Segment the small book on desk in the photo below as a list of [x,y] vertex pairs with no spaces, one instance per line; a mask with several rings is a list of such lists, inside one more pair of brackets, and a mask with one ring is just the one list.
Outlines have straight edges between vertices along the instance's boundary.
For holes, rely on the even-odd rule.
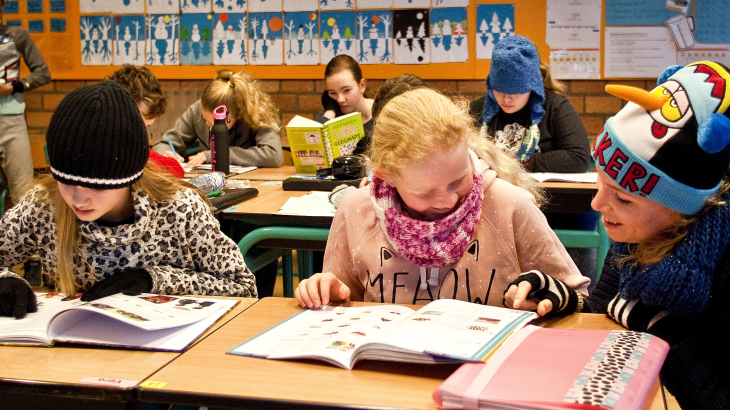
[[354,150],[359,140],[365,137],[361,114],[357,111],[331,120],[323,124],[313,120],[296,115],[286,126],[286,131],[296,172],[313,174],[319,169],[331,167],[333,159],[341,156],[350,155]]
[[233,354],[271,359],[319,359],[350,370],[360,360],[374,360],[431,364],[436,363],[456,363],[464,361],[483,361],[508,337],[538,315],[534,313],[453,300],[442,299],[430,303],[416,311],[404,306],[386,304],[363,307],[349,307],[325,306],[321,308],[305,310],[227,352]]
[[282,188],[285,191],[325,191],[330,192],[336,187],[344,184],[356,187],[358,187],[362,179],[321,179],[314,176],[310,178],[306,177],[301,177],[293,176],[283,181]]
[[150,294],[131,296],[117,294],[90,302],[81,302],[78,298],[68,299],[57,293],[36,293],[39,312],[29,313],[25,318],[18,320],[11,317],[0,317],[0,344],[50,346],[57,342],[77,343],[140,350],[170,351],[177,352],[184,350],[221,317],[239,302],[234,299],[217,299],[186,296],[173,296]]
[[257,196],[259,192],[257,188],[251,187],[246,188],[228,189],[223,189],[221,195],[209,199],[213,208],[214,213],[222,211],[238,203],[248,200]]
[[666,342],[649,334],[621,330],[562,329],[527,326],[513,335],[486,363],[468,363],[463,365],[446,380],[432,395],[441,408],[478,409],[524,409],[528,410],[587,409],[640,410],[656,381],[669,348]]

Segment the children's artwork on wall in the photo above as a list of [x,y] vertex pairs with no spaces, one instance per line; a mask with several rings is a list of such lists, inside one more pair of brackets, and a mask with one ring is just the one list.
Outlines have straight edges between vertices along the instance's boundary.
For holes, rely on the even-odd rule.
[[466,8],[439,8],[430,11],[431,31],[431,48],[430,61],[434,63],[457,62],[468,62],[467,18],[467,12]]
[[310,11],[314,11],[318,10],[319,0],[283,0],[283,9],[287,12]]
[[[212,13],[212,0],[179,0],[180,4],[180,13]],[[182,23],[182,17],[181,19],[181,25]]]
[[393,62],[392,12],[389,10],[367,10],[367,11],[357,11],[357,23],[358,27],[357,32],[358,52],[356,60],[361,64],[384,64]]
[[126,15],[122,16],[114,16],[114,49],[113,64],[116,65],[130,64],[140,66],[145,64],[145,24],[143,15]]
[[213,0],[213,9],[214,13],[245,13],[247,10],[247,0]]
[[[111,13],[116,14],[145,14],[145,0],[123,0],[122,2],[118,1],[110,2],[109,8]],[[99,0],[96,1],[98,4]]]
[[283,28],[282,13],[249,13],[249,35],[248,39],[249,45],[249,64],[254,65],[279,65],[283,64]]
[[418,10],[397,10],[393,12],[394,50],[394,60],[395,64],[428,64],[430,60],[429,29],[429,9],[420,9]]
[[209,65],[213,63],[213,57],[212,42],[213,38],[212,29],[212,14],[182,14],[180,17],[180,62],[184,65]]
[[351,10],[355,8],[355,0],[319,0],[319,10]]
[[431,0],[393,0],[393,8],[427,8],[431,7]]
[[148,15],[145,18],[147,34],[146,53],[146,65],[179,65],[178,51],[179,43],[178,34],[179,16],[175,14]]
[[247,27],[247,15],[244,13],[223,13],[218,15],[214,18],[215,24],[213,34],[214,64],[219,65],[243,65],[248,64],[248,48],[246,39]]
[[441,8],[462,7],[467,7],[469,4],[469,0],[432,0],[432,8]]
[[393,0],[357,0],[357,7],[359,10],[366,9],[389,9],[393,7]]
[[180,11],[180,0],[147,0],[147,6],[146,11],[148,15],[155,14],[178,14]]
[[80,30],[81,50],[82,64],[90,66],[95,65],[111,65],[113,60],[112,31],[112,19],[108,16],[80,16]]
[[494,47],[500,39],[514,34],[514,4],[495,4],[493,5],[477,5],[477,16],[476,53],[477,59],[492,59],[492,52]]
[[285,64],[290,65],[314,65],[318,64],[320,60],[319,51],[319,24],[317,11],[309,12],[289,12],[284,14],[284,53]]
[[[110,2],[93,0],[79,0],[80,13],[107,13],[111,12],[111,6],[112,6]],[[6,2],[6,9],[8,2]],[[144,12],[144,10],[141,11]]]
[[283,12],[283,0],[247,0],[249,12]]
[[356,29],[355,11],[341,11],[337,12],[320,12],[320,44],[321,56],[320,63],[327,64],[335,55],[346,54],[354,58],[357,58],[357,49],[356,42],[353,36]]

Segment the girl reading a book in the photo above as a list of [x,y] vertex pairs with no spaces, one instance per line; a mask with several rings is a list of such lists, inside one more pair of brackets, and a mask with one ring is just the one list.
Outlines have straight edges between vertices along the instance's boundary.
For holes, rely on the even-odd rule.
[[597,139],[593,153],[598,171],[598,192],[592,203],[593,208],[601,213],[608,235],[614,240],[595,291],[585,299],[560,281],[536,271],[522,274],[504,296],[507,307],[523,308],[537,305],[538,314],[580,311],[604,313],[628,329],[651,333],[670,343],[670,350],[661,372],[662,381],[684,409],[730,409],[730,377],[727,370],[730,365],[730,248],[730,184],[727,173],[730,162],[730,72],[722,65],[707,61],[667,68],[658,79],[658,86],[650,92],[625,86],[607,86],[607,91],[630,102],[616,115],[609,119]]
[[423,88],[406,92],[394,98],[385,105],[378,118],[369,155],[374,176],[371,184],[347,195],[340,205],[333,221],[326,247],[323,271],[300,283],[295,293],[301,306],[312,307],[347,299],[394,303],[423,304],[442,297],[500,306],[506,286],[521,273],[539,268],[569,284],[585,295],[589,280],[582,276],[549,226],[537,205],[542,201],[542,194],[517,161],[500,151],[491,143],[479,137],[469,116],[466,102],[454,103],[447,97],[433,90]]
[[246,266],[237,245],[220,231],[219,224],[210,211],[207,199],[197,189],[166,173],[162,174],[147,166],[149,151],[147,134],[143,120],[132,97],[115,81],[105,81],[99,84],[82,87],[68,94],[61,102],[53,114],[46,137],[51,172],[6,213],[0,223],[0,315],[20,318],[36,310],[35,298],[28,283],[9,269],[34,255],[40,255],[46,286],[70,296],[83,291],[82,300],[89,301],[120,292],[131,294],[142,293],[215,295],[257,297],[254,277]]
[[[211,162],[211,149],[210,130],[213,125],[213,110],[220,105],[226,105],[228,112],[226,123],[230,133],[229,161],[231,165],[265,167],[280,167],[283,163],[283,156],[279,131],[280,127],[278,110],[267,94],[261,90],[259,84],[250,73],[243,71],[235,73],[229,70],[221,70],[205,88],[201,98],[187,109],[177,120],[174,128],[166,132],[160,141],[153,146],[154,150],[161,154],[176,158],[181,162],[185,160],[177,153],[184,153],[197,143],[203,150],[189,156],[187,163],[188,167]],[[168,140],[169,139],[177,152],[172,152]]]

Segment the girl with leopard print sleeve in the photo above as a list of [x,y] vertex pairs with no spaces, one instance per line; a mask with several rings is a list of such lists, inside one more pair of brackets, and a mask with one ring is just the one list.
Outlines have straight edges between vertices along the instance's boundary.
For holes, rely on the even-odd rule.
[[257,297],[255,281],[235,243],[221,232],[217,220],[212,216],[207,199],[193,187],[167,174],[158,173],[146,166],[149,153],[147,133],[138,109],[130,95],[117,82],[105,81],[100,84],[84,86],[68,94],[54,112],[46,135],[51,174],[45,178],[0,220],[0,284],[0,315],[21,318],[37,309],[34,295],[27,282],[8,269],[35,254],[40,254],[46,284],[67,295],[83,292],[82,300],[89,301],[116,293],[136,294],[141,293],[215,295]]

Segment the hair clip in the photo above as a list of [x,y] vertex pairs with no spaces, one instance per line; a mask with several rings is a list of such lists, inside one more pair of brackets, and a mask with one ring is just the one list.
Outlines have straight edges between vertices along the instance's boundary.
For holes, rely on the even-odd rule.
[[227,82],[230,88],[234,88],[234,84],[230,81]]

